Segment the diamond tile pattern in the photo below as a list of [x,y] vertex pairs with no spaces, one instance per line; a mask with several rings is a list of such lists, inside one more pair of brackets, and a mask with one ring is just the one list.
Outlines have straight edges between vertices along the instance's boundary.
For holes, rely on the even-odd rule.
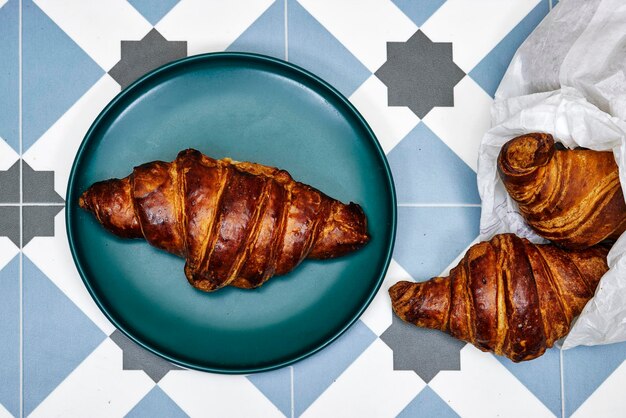
[[153,25],[157,24],[159,20],[169,12],[180,0],[129,0],[130,3]]
[[516,50],[548,12],[549,6],[548,2],[540,2],[524,19],[495,46],[492,50],[469,74],[486,92],[493,97],[498,85],[504,74]]
[[[437,331],[423,330],[404,323],[391,314],[385,290],[399,278],[421,280],[444,274],[477,237],[480,209],[475,175],[478,144],[488,126],[491,99],[516,49],[550,10],[550,0],[486,0],[474,3],[463,0],[369,0],[357,1],[313,0],[113,0],[102,2],[35,0],[0,0],[0,263],[0,417],[165,416],[331,416],[468,417],[514,416],[553,417],[623,416],[626,379],[626,344],[561,351],[555,347],[538,360],[519,364],[480,351]],[[150,69],[185,55],[225,50],[257,52],[288,60],[320,76],[348,96],[372,126],[388,156],[398,194],[398,231],[392,271],[368,312],[339,339],[314,356],[279,370],[246,376],[222,376],[180,369],[136,346],[103,317],[89,297],[71,261],[64,231],[63,198],[72,157],[91,121],[113,96]]]
[[19,50],[19,43],[18,39],[19,33],[18,23],[19,1],[12,0],[1,6],[0,7],[0,54],[2,58],[0,61],[0,90],[2,93],[0,96],[0,130],[0,137],[10,145],[15,151],[19,150],[18,116],[19,108],[19,62],[18,58]]
[[423,123],[419,123],[387,156],[394,178],[398,203],[403,204],[419,203],[424,204],[442,203],[451,204],[476,204],[480,203],[474,172]]
[[406,407],[397,417],[400,418],[408,418],[421,416],[435,418],[457,418],[460,416],[452,410],[433,390],[428,387],[425,387],[414,400],[409,403]]
[[417,2],[410,0],[392,0],[416,25],[420,26],[440,7],[445,3],[445,0],[425,0]]
[[126,418],[144,418],[161,416],[165,416],[169,418],[184,418],[189,416],[156,385],[126,416]]
[[23,117],[26,122],[23,126],[23,150],[27,149],[77,100],[97,81],[104,72],[91,57],[87,54],[32,1],[26,0],[23,5]]
[[286,59],[286,50],[285,46],[286,32],[284,25],[285,14],[283,1],[276,1],[257,19],[225,50],[230,51],[239,51],[259,53],[283,59]]
[[[563,352],[563,360],[564,372],[563,376],[565,405],[565,412],[568,416],[574,413],[596,391],[603,386],[605,381],[626,359],[626,342],[599,347],[577,347]],[[624,413],[616,410],[614,412]]]
[[417,281],[427,280],[440,274],[457,256],[463,252],[478,235],[480,211],[480,207],[423,207],[401,206],[398,210],[398,226],[396,243],[394,251],[394,259]]
[[376,335],[360,321],[357,321],[343,336],[321,352],[292,366],[294,371],[293,383],[294,387],[294,408],[297,416],[304,412],[361,353],[376,339]]
[[10,413],[17,417],[20,409],[19,405],[20,391],[19,381],[20,367],[19,337],[20,329],[19,284],[19,257],[15,257],[0,270],[0,319],[0,334],[2,338],[2,344],[0,344],[0,374],[4,383],[0,387],[0,409],[4,407]]
[[38,269],[28,258],[23,257],[24,301],[23,315],[24,327],[23,331],[24,349],[24,411],[27,415],[34,410],[102,341],[106,337],[99,328]]
[[530,362],[515,363],[504,357],[497,356],[497,359],[521,382],[558,417],[561,412],[562,401],[561,392],[561,382],[559,377],[560,369],[560,354],[559,350],[555,348],[547,351],[542,357]]
[[[349,96],[371,75],[370,71],[338,40],[317,20],[303,7],[297,2],[293,0],[288,0],[288,25],[287,29],[289,38],[288,49],[289,60],[313,72],[326,80],[341,91],[344,95]],[[321,55],[320,51],[325,51]]]

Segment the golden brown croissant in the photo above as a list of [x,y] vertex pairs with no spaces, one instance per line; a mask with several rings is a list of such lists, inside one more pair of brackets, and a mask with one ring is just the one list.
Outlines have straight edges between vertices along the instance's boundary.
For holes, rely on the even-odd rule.
[[353,203],[346,205],[307,185],[294,181],[286,171],[254,163],[212,159],[194,150],[181,151],[172,163],[157,161],[136,167],[128,177],[95,183],[81,196],[79,203],[82,208],[89,210],[106,229],[121,237],[130,238],[145,238],[150,244],[186,259],[185,270],[186,277],[193,286],[204,291],[212,291],[228,285],[244,288],[258,287],[274,274],[284,274],[292,270],[305,258],[325,259],[340,256],[360,248],[368,242],[366,218],[361,208]]
[[511,234],[497,235],[488,242],[482,242],[470,247],[459,265],[452,269],[448,278],[437,277],[421,283],[402,281],[389,288],[393,309],[400,318],[417,326],[441,330],[455,337],[473,344],[482,350],[506,356],[516,362],[533,359],[541,355],[559,339],[568,333],[572,319],[580,313],[587,302],[593,295],[600,278],[608,269],[606,258],[608,249],[600,245],[583,250],[565,250],[551,244],[537,245]]
[[509,195],[517,202],[521,213],[528,224],[541,236],[567,248],[585,248],[596,244],[606,239],[617,239],[626,229],[626,206],[618,175],[618,168],[611,152],[602,152],[585,149],[565,150],[557,150],[551,134],[533,133],[515,138],[506,143],[499,154],[498,163],[498,170]]

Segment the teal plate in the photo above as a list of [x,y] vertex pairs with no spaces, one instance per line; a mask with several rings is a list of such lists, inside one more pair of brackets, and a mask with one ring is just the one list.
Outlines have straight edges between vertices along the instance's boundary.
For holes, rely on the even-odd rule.
[[[217,53],[190,57],[166,65],[146,75],[117,96],[96,119],[84,139],[72,167],[67,194],[67,231],[72,254],[84,283],[101,310],[122,332],[147,349],[183,367],[222,373],[247,373],[275,369],[313,354],[333,341],[357,320],[378,291],[391,258],[396,222],[394,185],[386,159],[371,129],[353,106],[330,85],[302,69],[281,60],[258,55],[238,53]],[[79,194],[96,181],[128,175],[134,166],[154,160],[172,161],[185,148],[194,148],[212,157],[255,162],[287,169],[295,179],[313,186],[338,200],[359,202],[367,215],[371,240],[365,248],[336,260],[305,261],[288,275],[273,278],[256,290],[225,288],[211,294],[198,291],[188,284],[183,272],[184,261],[148,245],[144,240],[121,240],[104,230],[91,215],[77,207]]]

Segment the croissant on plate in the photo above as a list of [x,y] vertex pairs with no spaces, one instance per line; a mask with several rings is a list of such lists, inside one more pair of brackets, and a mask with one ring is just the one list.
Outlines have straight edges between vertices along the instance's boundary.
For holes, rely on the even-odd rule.
[[459,339],[472,343],[481,350],[503,355],[516,362],[533,359],[541,355],[559,339],[568,333],[572,319],[580,313],[587,302],[593,295],[600,279],[608,269],[606,258],[608,247],[596,246],[582,250],[565,250],[551,244],[537,245],[511,234],[500,234],[488,241],[472,245],[459,264],[451,270],[449,277],[437,277],[421,283],[402,281],[395,284],[389,290],[394,312],[403,320],[419,326],[444,331]]
[[617,165],[611,151],[602,152],[585,149],[564,150],[555,148],[555,143],[552,135],[541,133],[532,133],[518,137],[507,142],[501,150],[498,160],[498,171],[508,193],[518,204],[520,212],[528,224],[541,236],[566,248],[585,248],[596,244],[606,239],[615,240],[626,230],[626,205],[620,184]]
[[180,152],[173,162],[150,162],[134,168],[133,173],[122,179],[112,179],[96,183],[83,193],[79,200],[80,207],[90,211],[107,230],[123,238],[144,238],[152,245],[186,259],[185,274],[192,286],[204,291],[213,291],[228,285],[244,288],[258,287],[272,276],[284,274],[292,270],[305,258],[323,259],[337,257],[358,249],[369,241],[365,214],[356,203],[344,204],[307,185],[294,181],[287,171],[249,162],[236,162],[229,159],[216,160],[190,149]]

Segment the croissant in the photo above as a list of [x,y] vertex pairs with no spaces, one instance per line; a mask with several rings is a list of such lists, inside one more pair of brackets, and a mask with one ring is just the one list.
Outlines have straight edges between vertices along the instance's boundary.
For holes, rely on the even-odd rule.
[[552,136],[548,134],[532,133],[515,138],[506,143],[499,154],[498,163],[498,171],[508,193],[517,203],[524,219],[539,235],[566,248],[586,248],[607,239],[616,240],[626,229],[626,206],[618,175],[618,168],[611,152],[602,152],[585,149],[565,150],[557,150]]
[[366,218],[359,205],[352,203],[346,205],[327,196],[314,188],[294,181],[287,171],[249,162],[236,162],[229,159],[216,160],[190,149],[179,153],[172,163],[154,161],[134,168],[133,173],[122,179],[112,179],[94,184],[81,195],[79,206],[91,212],[105,229],[123,238],[144,238],[152,245],[186,259],[185,274],[190,284],[203,291],[213,291],[228,285],[243,288],[255,288],[274,275],[281,275],[293,270],[304,258],[323,259],[337,257],[358,249],[369,241]]
[[586,303],[593,295],[600,278],[608,269],[606,258],[609,249],[601,245],[582,250],[565,250],[551,244],[537,245],[511,234],[500,234],[486,242],[481,242],[472,246],[459,264],[451,270],[449,277],[437,277],[421,283],[402,281],[395,284],[389,290],[394,312],[403,320],[421,327],[436,329],[446,332],[457,338],[473,344],[483,351],[490,351],[507,357],[516,362],[532,359],[542,355],[554,342],[568,333],[573,318],[579,315]]

